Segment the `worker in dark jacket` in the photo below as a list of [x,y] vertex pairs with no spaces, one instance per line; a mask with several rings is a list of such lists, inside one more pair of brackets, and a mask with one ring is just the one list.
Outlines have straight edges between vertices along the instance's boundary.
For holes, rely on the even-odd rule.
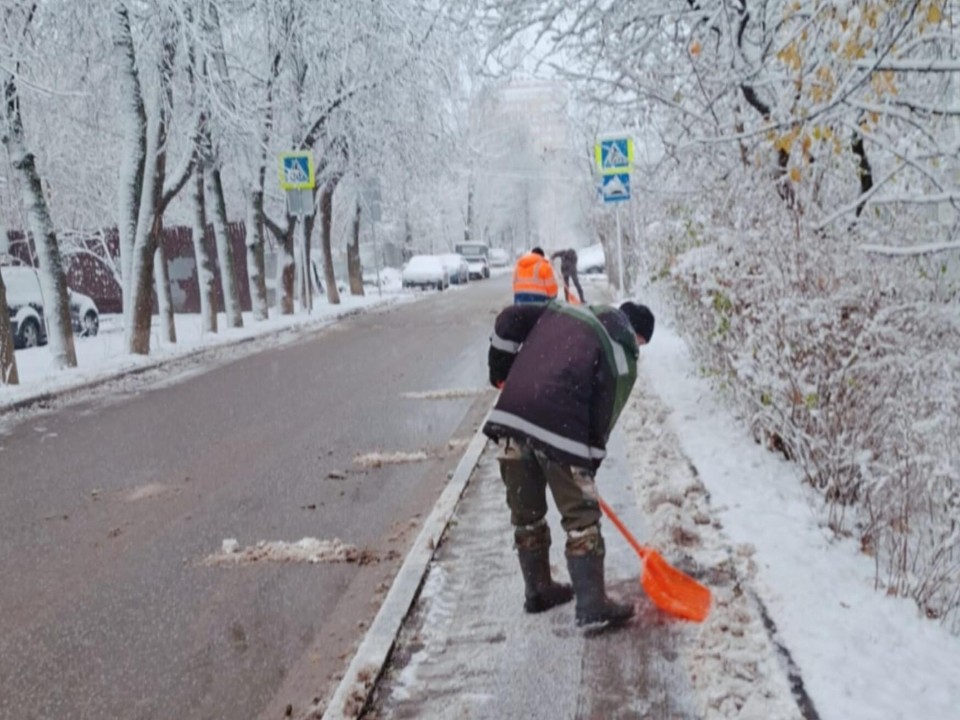
[[570,286],[571,282],[575,285],[581,304],[585,302],[584,298],[584,294],[578,278],[578,257],[575,249],[559,250],[551,255],[551,261],[560,258],[561,264],[561,273],[564,285],[565,297],[569,302],[570,299]]
[[[599,524],[601,514],[593,476],[605,456],[606,443],[635,383],[639,346],[651,340],[655,319],[647,307],[629,302],[615,307],[571,305],[553,301],[542,304],[512,305],[498,315],[489,352],[490,383],[503,390],[483,429],[487,436],[506,443],[499,459],[525,587],[525,610],[534,614],[568,601],[576,594],[576,624],[623,623],[633,615],[633,606],[610,601],[605,592],[603,563],[605,550]],[[550,532],[546,520],[546,488],[548,484],[562,517],[562,527],[567,533],[566,556],[573,587],[552,581],[549,563]]]

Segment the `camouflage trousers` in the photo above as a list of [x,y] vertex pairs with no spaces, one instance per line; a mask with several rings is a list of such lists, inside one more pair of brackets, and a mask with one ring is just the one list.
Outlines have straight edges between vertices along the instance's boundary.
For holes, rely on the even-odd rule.
[[507,503],[511,513],[511,521],[515,528],[515,537],[518,548],[531,548],[544,544],[549,545],[549,529],[544,520],[548,509],[546,491],[548,486],[561,516],[561,525],[567,534],[566,553],[572,555],[603,554],[603,541],[598,529],[601,515],[593,473],[587,469],[555,462],[540,451],[510,439],[502,448],[498,456],[501,476],[506,488]]

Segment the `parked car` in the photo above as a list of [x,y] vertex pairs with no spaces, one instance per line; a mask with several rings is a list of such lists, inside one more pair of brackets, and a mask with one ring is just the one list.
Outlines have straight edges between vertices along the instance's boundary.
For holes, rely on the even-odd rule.
[[449,275],[440,257],[435,255],[416,255],[409,260],[402,270],[402,284],[404,288],[412,287],[429,288],[435,288],[441,291],[449,286],[450,282]]
[[73,331],[83,337],[89,337],[96,336],[99,331],[99,311],[92,298],[84,294],[68,288],[68,293]]
[[467,258],[469,273],[469,279],[484,279],[490,277],[490,272],[486,257]]
[[597,244],[578,250],[578,274],[601,274],[606,272],[604,251],[602,244]]
[[456,253],[439,255],[448,272],[451,284],[461,285],[467,283],[469,279],[469,266],[466,259],[461,255]]
[[[0,269],[6,290],[6,295],[15,347],[20,348],[33,347],[44,344],[47,340],[47,328],[45,320],[43,296],[38,275],[34,268],[25,266],[4,266]],[[99,330],[99,312],[91,297],[68,288],[68,299],[73,329],[75,333],[81,336],[95,336]]]
[[509,253],[504,248],[491,248],[489,252],[489,258],[490,266],[494,268],[507,267],[510,263]]
[[485,243],[475,242],[463,242],[457,244],[455,247],[456,252],[464,256],[468,262],[470,279],[482,279],[490,277],[489,262],[489,255],[490,249]]

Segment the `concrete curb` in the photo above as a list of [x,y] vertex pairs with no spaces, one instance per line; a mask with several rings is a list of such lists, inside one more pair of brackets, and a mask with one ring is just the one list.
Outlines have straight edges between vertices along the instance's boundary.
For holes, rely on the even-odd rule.
[[225,342],[194,349],[179,355],[171,356],[149,363],[111,372],[105,375],[53,390],[45,391],[5,404],[0,404],[0,417],[23,410],[76,393],[91,390],[126,377],[136,376],[181,362],[189,361],[201,356],[250,343],[276,337],[288,332],[301,333],[306,336],[311,332],[327,329],[330,325],[347,318],[366,313],[381,311],[395,306],[396,302],[385,302],[358,309],[350,309],[332,316],[328,321],[315,324],[308,323],[296,324]]
[[482,432],[485,416],[478,431],[468,446],[451,479],[428,517],[398,573],[382,605],[333,695],[323,715],[323,720],[345,720],[358,717],[365,706],[393,647],[397,634],[419,591],[434,553],[487,442]]

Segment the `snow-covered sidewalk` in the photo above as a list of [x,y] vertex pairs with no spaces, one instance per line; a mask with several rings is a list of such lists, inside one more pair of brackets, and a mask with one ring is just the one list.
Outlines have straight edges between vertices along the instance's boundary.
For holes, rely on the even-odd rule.
[[[758,447],[697,375],[683,343],[661,317],[654,342],[643,350],[640,378],[597,481],[600,489],[636,535],[712,588],[715,602],[709,619],[700,626],[666,619],[653,609],[638,585],[639,560],[606,521],[608,587],[637,601],[638,618],[621,632],[587,633],[575,629],[571,604],[536,617],[522,613],[522,585],[493,448],[489,446],[473,475],[375,693],[371,717],[487,718],[518,717],[543,718],[744,718],[768,720],[955,719],[960,705],[960,640],[935,623],[919,617],[914,605],[873,591],[871,562],[852,543],[836,542],[817,525],[813,497],[802,489],[796,468]],[[551,508],[554,574],[566,578],[557,513]]]
[[[479,464],[429,572],[418,603],[404,627],[374,701],[373,717],[476,718],[712,718],[716,717],[801,718],[783,670],[758,614],[740,591],[722,548],[711,548],[715,565],[703,577],[713,588],[716,604],[709,620],[701,626],[667,620],[655,610],[639,589],[639,559],[610,525],[605,522],[607,584],[612,594],[636,600],[639,617],[620,631],[582,631],[575,628],[572,603],[535,617],[522,612],[523,584],[511,545],[512,533],[496,462],[496,448],[490,445]],[[648,496],[650,477],[664,472],[691,496],[704,496],[703,490],[680,454],[664,444],[659,415],[639,412],[646,403],[634,403],[624,431],[614,432],[598,481],[601,492],[635,534],[648,538],[651,528],[643,516],[643,507],[666,505],[675,510],[685,496],[665,488]],[[566,578],[562,532],[555,509],[549,516],[554,541],[550,554],[555,576]],[[640,432],[648,441],[628,445],[627,436]],[[684,551],[687,566],[692,557]]]

